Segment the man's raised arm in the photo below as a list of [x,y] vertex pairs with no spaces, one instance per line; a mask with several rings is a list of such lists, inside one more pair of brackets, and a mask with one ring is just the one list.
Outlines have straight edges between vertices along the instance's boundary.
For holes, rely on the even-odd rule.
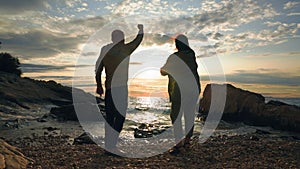
[[130,54],[139,46],[142,41],[144,34],[143,26],[142,24],[138,24],[137,26],[139,30],[138,34],[135,39],[127,44],[126,44],[130,53]]

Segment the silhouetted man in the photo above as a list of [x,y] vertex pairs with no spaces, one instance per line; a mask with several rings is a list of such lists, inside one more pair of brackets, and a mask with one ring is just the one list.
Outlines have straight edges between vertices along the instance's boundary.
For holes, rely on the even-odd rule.
[[106,113],[105,136],[105,147],[108,154],[111,152],[117,154],[123,153],[116,147],[119,135],[123,127],[123,122],[124,124],[127,109],[128,91],[127,83],[128,79],[129,57],[133,52],[140,44],[143,38],[143,25],[139,24],[138,26],[139,32],[135,39],[129,43],[125,44],[124,33],[120,30],[114,30],[112,33],[112,43],[102,47],[100,55],[96,64],[96,74],[97,90],[96,92],[100,95],[104,94],[101,79],[101,74],[104,67],[105,69],[106,78],[105,83],[105,105]]
[[[187,37],[183,35],[178,35],[175,40],[175,44],[178,51],[170,55],[165,65],[161,69],[161,74],[164,76],[168,75],[169,80],[168,87],[168,91],[171,103],[171,113],[170,115],[172,123],[174,127],[174,131],[175,141],[177,144],[169,153],[179,153],[179,148],[183,146],[188,147],[190,144],[190,140],[193,134],[194,121],[197,102],[200,91],[200,81],[199,76],[197,70],[198,66],[196,62],[195,52],[190,48]],[[185,137],[183,141],[184,136],[183,132],[181,119],[184,114],[185,128]]]

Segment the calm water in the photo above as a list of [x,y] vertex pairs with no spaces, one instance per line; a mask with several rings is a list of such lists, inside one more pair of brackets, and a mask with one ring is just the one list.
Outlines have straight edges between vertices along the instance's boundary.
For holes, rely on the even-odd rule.
[[[171,121],[169,116],[170,110],[170,105],[168,98],[152,97],[130,97],[129,100],[128,107],[125,124],[124,125],[124,131],[123,135],[128,138],[134,138],[133,135],[134,129],[138,127],[142,124],[151,124],[159,126],[172,126]],[[242,123],[238,124],[232,124],[221,121],[220,125],[222,129],[221,129],[216,133],[227,133],[230,135],[241,134],[254,131],[252,126],[246,126]],[[277,100],[289,104],[296,105],[300,106],[300,99],[290,98],[266,98],[266,102],[270,100]],[[200,134],[203,126],[203,122],[196,118],[195,121],[195,133]],[[98,133],[101,135],[104,133]]]
[[267,97],[265,98],[266,102],[267,102],[271,100],[274,100],[278,101],[292,105],[295,105],[300,107],[300,98],[279,98]]
[[[146,139],[134,138],[134,129],[138,127],[141,123],[152,124],[158,126],[172,126],[169,115],[170,108],[170,104],[167,98],[151,97],[130,97],[129,102],[127,114],[125,123],[122,131],[120,137],[119,147],[129,153],[128,155],[132,157],[145,157],[161,153],[174,145],[173,132],[171,128],[164,132],[162,136],[156,136],[151,139]],[[225,135],[229,136],[240,135],[251,133],[254,133],[257,129],[264,130],[268,131],[276,135],[286,135],[289,133],[274,130],[268,127],[257,127],[244,125],[243,123],[238,123],[232,124],[221,121],[218,128],[213,133],[214,136]],[[101,125],[91,125],[91,129],[97,131],[94,136],[97,137],[96,135],[100,136],[98,143],[103,145],[104,143],[103,137],[104,133],[104,128],[103,124]],[[194,136],[199,137],[201,133],[203,126],[203,122],[196,118],[195,121],[195,125]],[[295,103],[299,104],[299,99],[275,99],[290,104]]]

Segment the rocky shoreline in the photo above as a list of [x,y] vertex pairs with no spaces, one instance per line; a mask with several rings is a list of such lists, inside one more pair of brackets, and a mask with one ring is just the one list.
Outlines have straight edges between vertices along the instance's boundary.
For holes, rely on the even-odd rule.
[[202,115],[206,116],[210,109],[211,102],[212,98],[212,90],[215,90],[216,93],[223,93],[218,91],[226,90],[226,101],[222,119],[229,122],[243,122],[246,124],[256,126],[269,126],[279,130],[288,131],[300,132],[300,107],[294,105],[290,105],[277,101],[272,100],[266,103],[265,102],[265,98],[260,94],[252,92],[237,88],[230,84],[208,84],[204,90],[203,97],[200,104],[202,109]]
[[[57,119],[47,118],[47,122],[30,121],[28,125],[24,125],[19,128],[13,128],[6,130],[6,132],[4,140],[13,147],[19,151],[10,155],[15,159],[26,159],[20,164],[20,160],[12,161],[7,161],[11,164],[16,165],[26,164],[26,168],[58,168],[62,169],[75,168],[172,168],[184,168],[188,167],[192,169],[197,168],[293,168],[297,168],[300,164],[300,135],[281,135],[275,132],[271,132],[257,129],[253,132],[247,134],[230,136],[225,134],[212,136],[204,143],[199,142],[199,135],[195,134],[192,140],[192,146],[179,155],[172,155],[167,152],[152,157],[142,158],[137,158],[115,157],[109,156],[104,153],[105,150],[91,141],[87,135],[80,135],[84,132],[78,123],[69,121],[67,122],[58,121]],[[8,137],[9,133],[14,133],[16,136]],[[2,148],[0,154],[4,153]]]
[[[0,139],[1,143],[0,150],[0,169],[9,168],[119,168],[234,168],[296,168],[300,166],[300,153],[299,125],[300,118],[299,107],[273,101],[266,103],[264,97],[259,94],[239,89],[227,83],[227,99],[222,119],[229,122],[240,122],[257,126],[269,126],[285,131],[297,131],[295,135],[283,135],[257,129],[251,133],[230,136],[225,134],[210,137],[205,143],[201,144],[197,135],[193,138],[191,148],[178,155],[172,155],[167,152],[147,158],[132,158],[114,157],[104,154],[104,149],[87,139],[87,135],[82,135],[84,132],[78,121],[73,105],[71,88],[63,86],[52,81],[47,82],[24,78],[0,72]],[[152,137],[166,129],[161,129],[154,125],[143,124],[133,132],[136,138]],[[210,92],[212,84],[207,86],[201,101],[202,109],[202,117],[209,110],[211,97]],[[103,100],[97,98],[99,110],[105,116]],[[80,92],[87,98],[87,105],[90,98],[95,100],[95,97],[80,90],[75,91]],[[150,127],[152,131],[144,131]]]
[[[68,144],[68,137],[64,136],[56,137],[36,137],[31,140],[22,140],[17,144],[13,144],[21,149],[26,158],[33,160],[28,160],[27,168],[61,168],[59,169],[75,168],[161,168],[235,168],[296,168],[300,166],[300,141],[290,137],[279,137],[263,134],[256,133],[246,135],[229,137],[225,136],[215,137],[211,137],[207,142],[200,144],[197,137],[193,138],[191,148],[187,149],[182,153],[178,155],[171,155],[167,152],[162,154],[147,158],[128,158],[107,156],[104,152],[104,149],[94,144],[72,145]],[[40,143],[33,146],[29,143],[33,142]]]

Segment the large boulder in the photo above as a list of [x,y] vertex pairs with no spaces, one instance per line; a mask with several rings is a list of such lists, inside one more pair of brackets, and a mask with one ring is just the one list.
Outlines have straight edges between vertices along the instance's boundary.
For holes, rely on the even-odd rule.
[[220,85],[222,84],[208,84],[205,89],[203,95],[203,97],[200,104],[204,113],[208,113],[209,109],[210,109],[211,99],[211,94],[212,88],[217,91],[216,92],[216,93],[220,93],[218,91],[224,90],[224,85],[226,85],[227,92],[226,95],[226,101],[223,116],[222,118],[227,121],[242,121],[246,120],[251,123],[255,121],[255,117],[257,113],[258,114],[263,110],[265,102],[265,98],[262,95],[240,89],[228,84]]
[[27,165],[31,160],[24,156],[17,148],[10,145],[3,140],[0,139],[0,169],[19,169],[26,168]]
[[296,106],[290,105],[280,102],[270,100],[265,106],[265,108],[260,119],[265,124],[267,124],[271,126],[276,129],[282,129],[292,131],[300,132],[300,108]]
[[234,121],[243,122],[250,125],[261,126],[270,126],[274,128],[284,130],[295,131],[300,132],[300,108],[296,106],[286,104],[281,102],[275,101],[271,101],[266,104],[265,99],[262,95],[252,92],[240,89],[235,87],[230,84],[208,84],[205,89],[201,101],[201,106],[202,114],[206,115],[209,111],[211,103],[211,94],[212,88],[217,92],[223,90],[225,86],[227,90],[226,101],[222,119],[230,122]]
[[54,107],[52,109],[51,107],[50,114],[56,115],[55,116],[60,119],[58,120],[67,121],[78,121],[76,113],[74,109],[74,107],[71,103],[71,105],[67,105],[58,107]]

